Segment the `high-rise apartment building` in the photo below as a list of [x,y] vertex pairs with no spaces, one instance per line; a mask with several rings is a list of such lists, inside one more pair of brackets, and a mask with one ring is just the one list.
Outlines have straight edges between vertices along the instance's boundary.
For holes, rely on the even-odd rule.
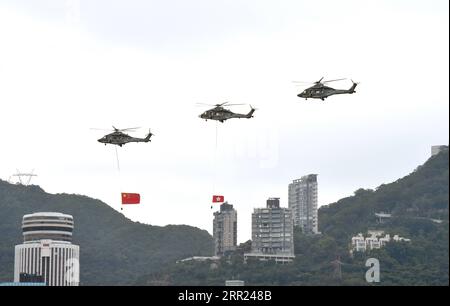
[[317,174],[310,174],[293,181],[289,186],[288,201],[288,207],[292,210],[294,225],[300,227],[304,233],[311,234],[318,234],[318,191]]
[[279,198],[268,198],[266,208],[255,208],[252,217],[252,252],[244,254],[245,259],[252,258],[257,258],[263,260],[268,260],[272,259],[278,262],[288,262],[293,260],[294,256],[294,245],[293,228],[292,213],[290,209],[280,207]]
[[220,256],[224,255],[228,252],[236,250],[237,242],[237,212],[232,205],[225,202],[220,207],[220,211],[214,213],[213,228],[213,235],[215,246],[215,255]]

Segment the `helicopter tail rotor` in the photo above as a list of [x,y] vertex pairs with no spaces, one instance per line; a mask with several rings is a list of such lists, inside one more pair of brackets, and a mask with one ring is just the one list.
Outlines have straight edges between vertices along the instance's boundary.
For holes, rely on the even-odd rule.
[[352,83],[353,83],[350,89],[349,90],[350,93],[354,93],[356,92],[355,90],[356,86],[360,83],[356,82],[355,83],[352,79]]
[[253,114],[256,110],[256,108],[255,108],[250,105],[251,110],[250,111],[246,116],[246,118],[253,118]]
[[147,135],[144,139],[145,142],[147,142],[151,141],[151,137],[155,135],[151,132],[150,128],[149,131]]

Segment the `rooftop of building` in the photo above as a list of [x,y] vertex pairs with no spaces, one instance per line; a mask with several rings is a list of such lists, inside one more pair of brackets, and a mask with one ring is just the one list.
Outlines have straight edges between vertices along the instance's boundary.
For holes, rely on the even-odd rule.
[[301,178],[293,180],[292,183],[296,183],[313,182],[317,182],[317,178],[318,174],[311,174],[303,176]]
[[24,215],[23,218],[38,217],[55,217],[68,218],[73,219],[73,216],[71,215],[61,213],[57,212],[35,212],[37,213],[28,214]]
[[233,210],[233,205],[228,203],[229,202],[224,202],[224,203],[220,205],[220,211],[226,211]]
[[267,199],[266,204],[267,208],[279,208],[280,206],[280,198],[279,198],[272,197]]

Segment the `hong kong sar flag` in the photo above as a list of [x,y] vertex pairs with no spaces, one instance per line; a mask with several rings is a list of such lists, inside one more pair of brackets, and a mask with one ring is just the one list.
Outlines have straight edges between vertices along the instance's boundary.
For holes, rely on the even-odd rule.
[[212,202],[215,203],[219,203],[224,202],[224,196],[220,195],[213,195],[213,197]]
[[129,204],[139,204],[140,202],[140,194],[136,193],[121,193],[122,200],[122,204],[124,205]]

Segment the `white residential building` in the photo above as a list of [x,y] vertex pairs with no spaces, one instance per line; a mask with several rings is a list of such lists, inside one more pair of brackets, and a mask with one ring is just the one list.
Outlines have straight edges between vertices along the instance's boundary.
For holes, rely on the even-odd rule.
[[389,241],[390,242],[391,239],[389,234],[386,234],[385,237],[383,237],[379,238],[379,241],[381,245],[382,246],[386,245]]
[[366,237],[361,233],[351,238],[351,247],[350,254],[354,251],[359,252],[364,252],[368,250],[379,249],[386,245],[388,242],[393,241],[397,242],[402,241],[409,242],[412,240],[405,238],[397,236],[399,235],[394,235],[392,239],[388,233],[383,238],[384,231],[374,231],[368,230],[368,236]]
[[364,236],[360,232],[357,236],[353,237],[352,238],[352,248],[359,252],[360,251],[366,251],[366,242]]

